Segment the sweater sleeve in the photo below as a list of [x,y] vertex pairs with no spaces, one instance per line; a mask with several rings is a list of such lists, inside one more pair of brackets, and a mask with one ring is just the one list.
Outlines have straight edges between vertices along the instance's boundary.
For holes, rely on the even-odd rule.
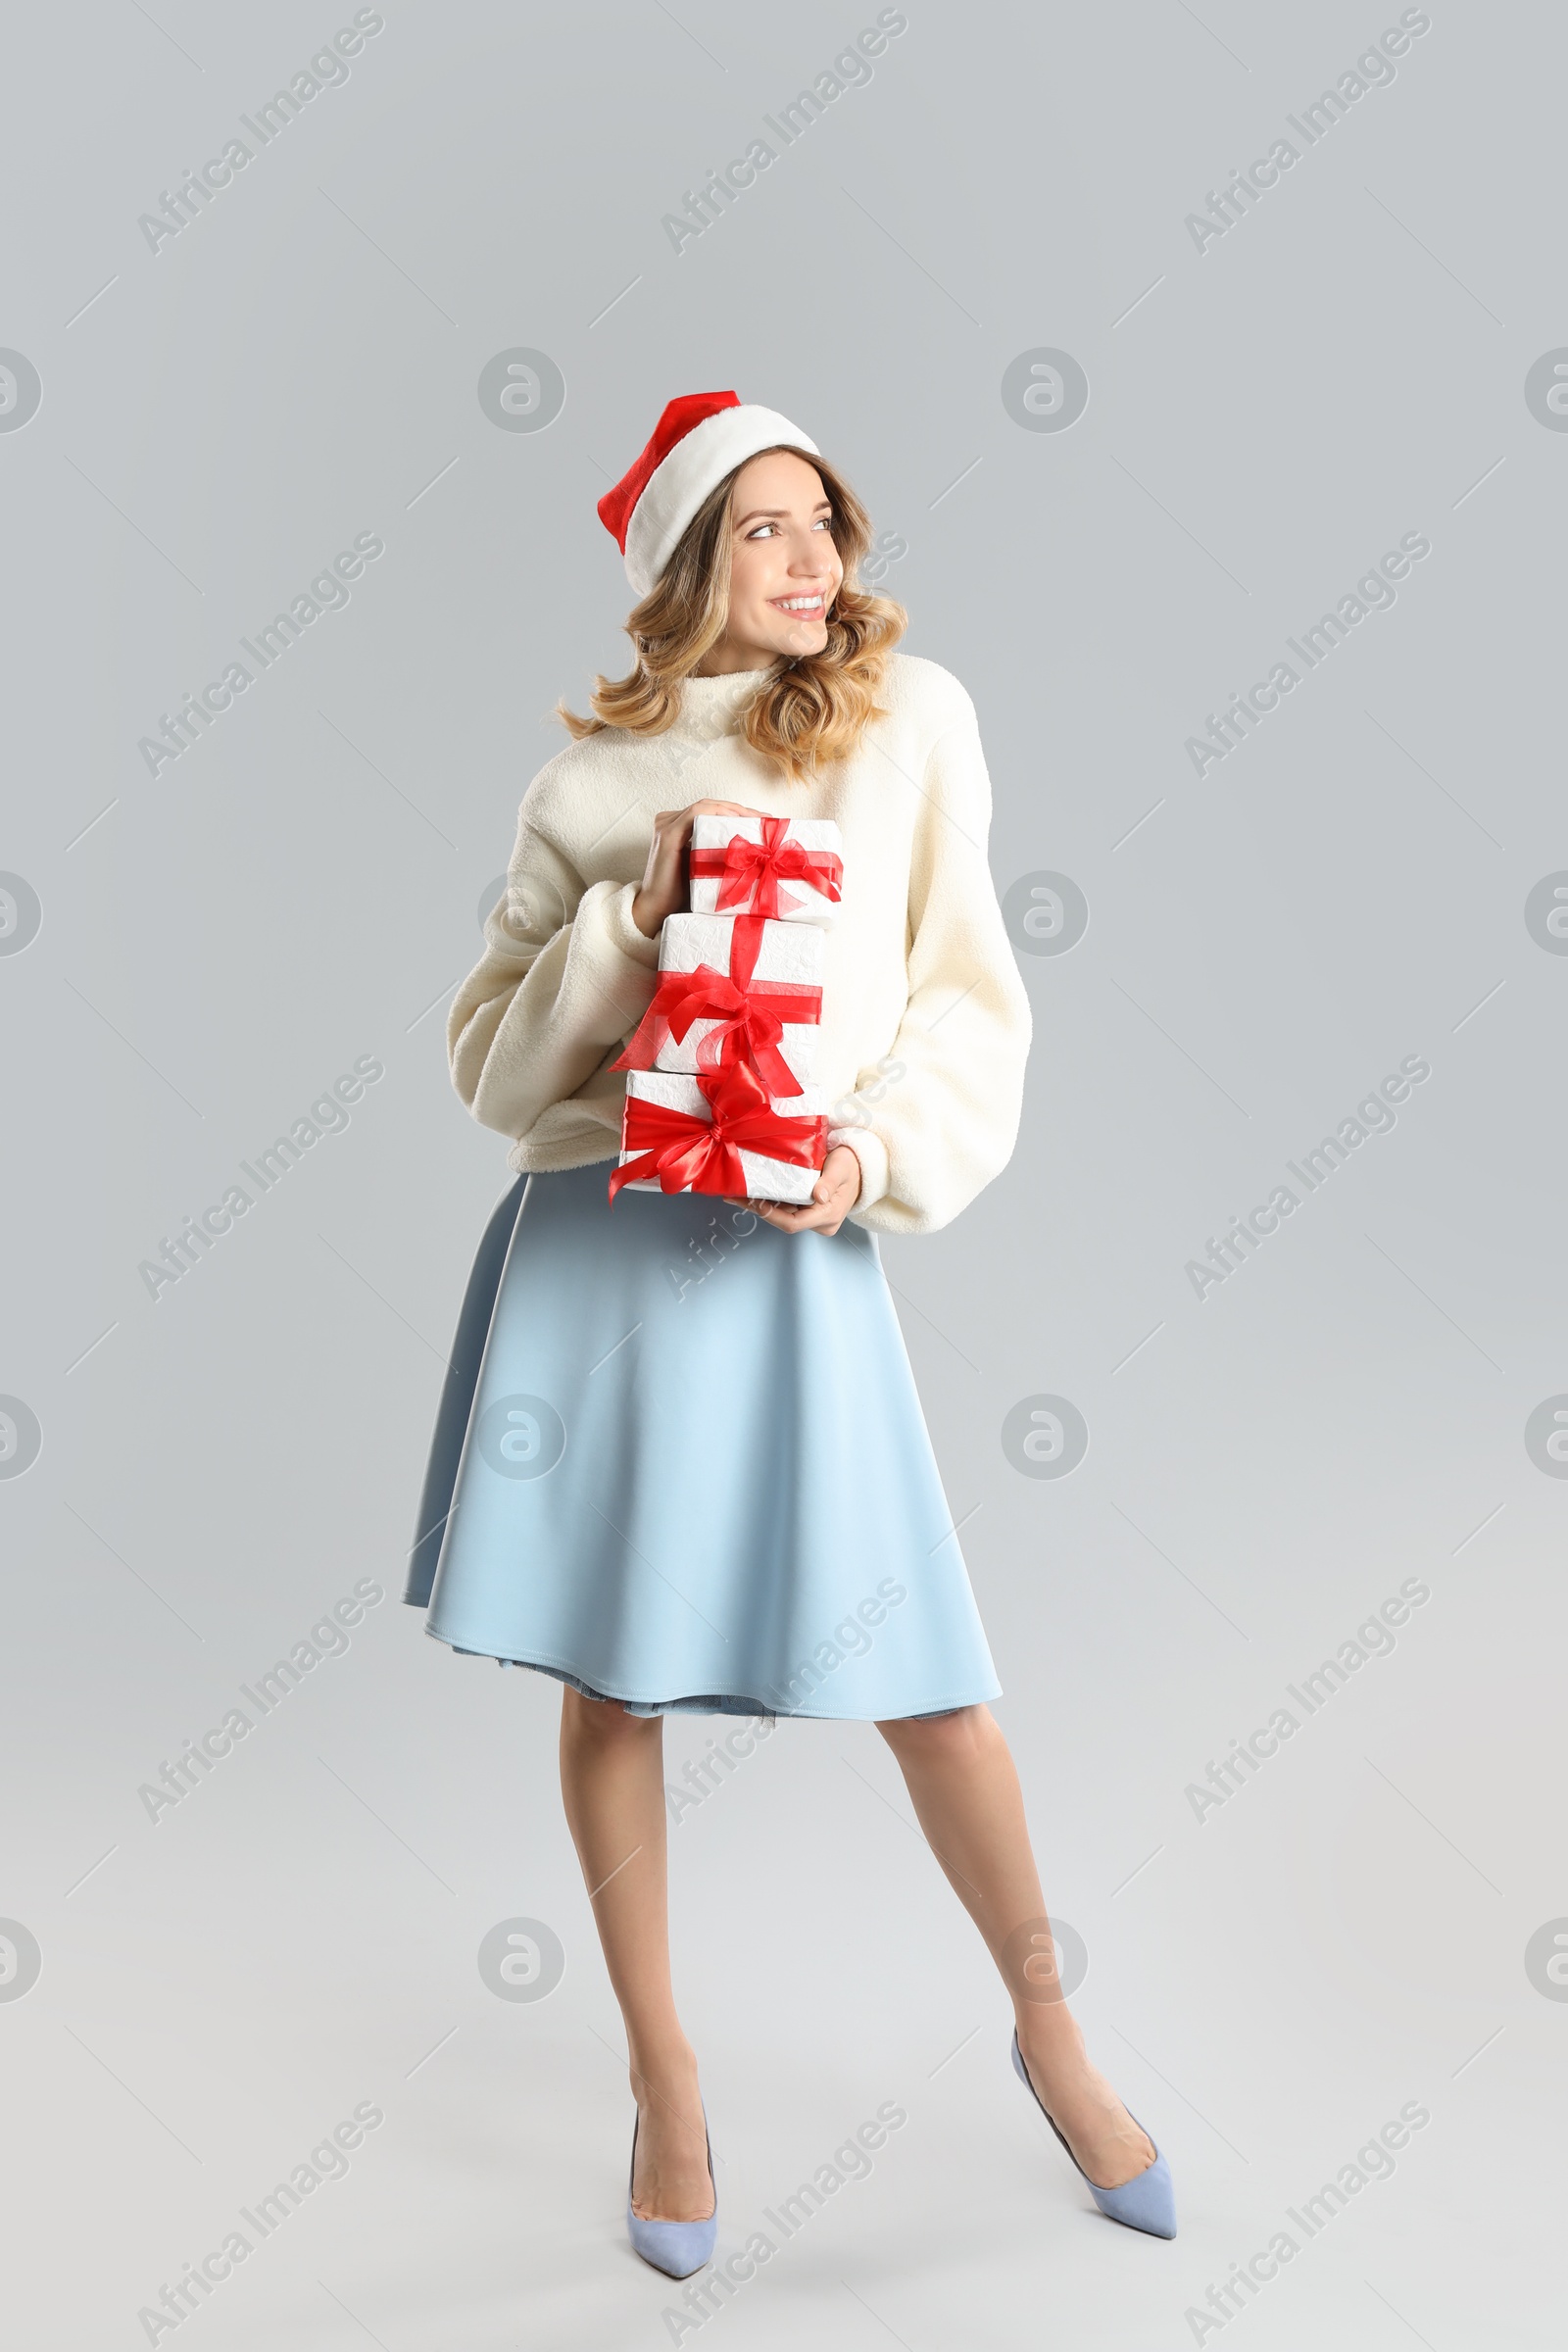
[[955,1218],[1006,1164],[1016,1140],[1032,1023],[1029,1001],[1008,941],[986,858],[992,795],[972,703],[952,680],[961,710],[927,749],[922,774],[907,780],[921,801],[914,831],[909,883],[906,1007],[889,1054],[879,1064],[858,1073],[848,1116],[830,1129],[830,1143],[849,1144],[861,1161],[862,1187],[852,1219],[875,1230],[908,1234],[936,1230]]
[[532,816],[532,787],[522,803],[505,897],[485,921],[485,954],[458,991],[448,1014],[447,1043],[452,1084],[478,1122],[519,1141],[550,1108],[573,1096],[641,1017],[657,985],[658,940],[644,936],[630,914],[637,884],[600,881],[588,886]]

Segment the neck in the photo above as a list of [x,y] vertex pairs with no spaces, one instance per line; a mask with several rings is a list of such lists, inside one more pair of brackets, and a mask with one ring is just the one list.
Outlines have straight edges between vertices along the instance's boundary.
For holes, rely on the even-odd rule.
[[708,651],[691,675],[712,677],[770,669],[780,658],[773,649],[739,643],[725,635]]

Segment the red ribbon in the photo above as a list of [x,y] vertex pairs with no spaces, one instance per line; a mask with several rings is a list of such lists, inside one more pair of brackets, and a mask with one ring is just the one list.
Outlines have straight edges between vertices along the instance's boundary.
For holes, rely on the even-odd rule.
[[803,1093],[803,1087],[780,1051],[784,1022],[819,1022],[821,990],[796,984],[747,993],[714,967],[704,964],[692,972],[663,972],[646,1016],[612,1068],[648,1069],[656,1067],[658,1052],[666,1032],[682,1043],[696,1020],[710,1020],[715,1024],[695,1048],[699,1068],[711,1073],[732,1064],[750,1062],[770,1095],[787,1097]]
[[761,1083],[747,1065],[738,1063],[713,1076],[695,1080],[711,1113],[710,1121],[628,1094],[624,1108],[622,1148],[637,1154],[612,1171],[608,1191],[612,1203],[623,1184],[656,1177],[666,1195],[685,1191],[744,1198],[749,1190],[741,1153],[745,1151],[806,1168],[820,1168],[826,1154],[826,1118],[788,1118],[773,1111]]
[[752,986],[765,917],[750,915],[733,918],[729,974],[706,963],[689,972],[662,970],[654,997],[641,1023],[612,1067],[617,1069],[652,1069],[666,1033],[682,1043],[695,1021],[708,1018],[717,1024],[699,1044],[696,1056],[701,1069],[712,1072],[750,1060],[770,1096],[798,1096],[804,1089],[779,1051],[785,1021],[814,1023],[820,1020],[821,991],[805,983],[775,983],[758,990]]
[[782,817],[762,817],[760,843],[755,843],[738,833],[720,850],[693,850],[689,866],[693,877],[720,878],[716,909],[723,911],[745,904],[750,912],[771,918],[809,902],[779,889],[784,880],[808,881],[822,897],[835,904],[841,898],[842,858],[831,851],[807,851],[799,842],[786,840],[790,819]]

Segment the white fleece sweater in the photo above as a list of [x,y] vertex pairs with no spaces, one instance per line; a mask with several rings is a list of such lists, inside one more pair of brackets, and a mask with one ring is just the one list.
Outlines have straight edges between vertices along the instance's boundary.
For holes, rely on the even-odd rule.
[[834,1113],[830,1139],[854,1146],[863,1178],[853,1221],[889,1232],[923,1232],[946,1225],[1004,1167],[1015,1142],[1031,1025],[1029,1004],[1003,923],[985,854],[992,799],[972,702],[957,680],[932,662],[895,653],[879,699],[890,714],[868,725],[854,756],[811,781],[792,784],[734,730],[767,672],[688,679],[676,726],[651,738],[612,728],[568,745],[537,773],[522,800],[505,900],[486,920],[485,953],[453,1001],[446,1032],[453,1084],[479,1122],[515,1139],[508,1163],[516,1171],[564,1169],[617,1156],[625,1077],[609,1066],[645,1011],[657,982],[658,947],[631,920],[656,813],[707,798],[736,801],[767,813],[834,818],[843,835],[843,899],[826,940],[817,1079]]

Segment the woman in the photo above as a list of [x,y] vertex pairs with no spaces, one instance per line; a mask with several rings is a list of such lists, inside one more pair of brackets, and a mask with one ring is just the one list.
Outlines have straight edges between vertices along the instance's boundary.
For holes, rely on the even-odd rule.
[[[676,2016],[668,1970],[662,1719],[669,1710],[874,1720],[893,1750],[931,1846],[990,1948],[1014,2005],[1013,2064],[1107,2214],[1161,2236],[1175,2230],[1165,2161],[1093,2066],[1061,1992],[1014,1765],[987,1703],[1000,1693],[876,1251],[876,1232],[928,1232],[952,1220],[1006,1163],[1016,1136],[1030,1017],[985,860],[991,798],[971,701],[949,672],[893,651],[906,615],[856,584],[870,523],[846,482],[788,419],[723,392],[671,401],[638,462],[599,505],[640,600],[626,622],[638,659],[623,681],[598,680],[591,719],[561,711],[574,741],[536,775],[523,800],[505,900],[487,918],[484,956],[457,994],[447,1026],[453,1083],[477,1119],[512,1137],[518,1181],[494,1214],[469,1285],[430,1462],[407,1597],[451,1647],[548,1672],[563,1683],[562,1791],[627,2035],[636,2113],[627,2220],[636,2250],[677,2278],[708,2262],[717,2205],[695,2056]],[[627,1191],[609,1205],[605,1163],[617,1157],[624,1081],[614,1063],[654,994],[661,923],[685,904],[692,818],[705,811],[833,817],[843,833],[842,904],[826,936],[817,1077],[833,1106],[822,1171],[808,1205]]]

